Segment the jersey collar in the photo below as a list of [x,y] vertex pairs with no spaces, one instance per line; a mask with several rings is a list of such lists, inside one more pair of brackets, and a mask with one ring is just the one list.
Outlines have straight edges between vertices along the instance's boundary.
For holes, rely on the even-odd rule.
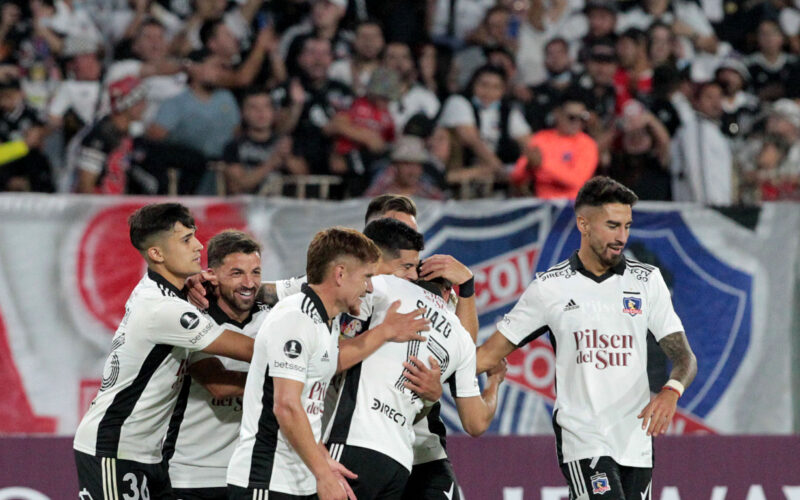
[[615,274],[619,275],[623,275],[626,268],[626,260],[624,256],[620,259],[620,262],[608,270],[607,272],[600,276],[598,276],[586,269],[584,265],[578,256],[578,252],[577,250],[570,256],[569,260],[570,268],[574,271],[578,272],[598,283],[600,283],[611,277]]
[[148,277],[156,283],[159,288],[163,291],[171,295],[182,299],[187,300],[186,293],[182,290],[180,290],[173,285],[168,280],[158,273],[148,268],[147,273]]
[[221,308],[216,301],[210,301],[207,312],[218,325],[226,324],[230,324],[242,330],[253,318],[254,311],[258,309],[258,303],[254,303],[247,317],[241,322],[235,320],[229,317]]
[[321,321],[327,325],[330,325],[330,319],[328,315],[324,305],[321,299],[307,283],[303,283],[301,287],[301,292],[308,296],[314,305],[320,317]]

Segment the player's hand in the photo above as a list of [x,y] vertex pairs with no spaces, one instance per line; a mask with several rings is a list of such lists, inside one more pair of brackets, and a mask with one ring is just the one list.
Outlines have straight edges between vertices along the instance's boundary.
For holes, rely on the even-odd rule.
[[441,369],[439,364],[433,356],[429,357],[430,365],[430,369],[415,356],[409,356],[409,361],[402,363],[406,370],[403,375],[408,379],[403,385],[414,392],[423,399],[429,401],[434,402],[439,400],[442,394],[441,375]]
[[206,283],[214,287],[217,287],[217,278],[207,271],[201,271],[201,273],[196,274],[187,278],[185,285],[187,289],[187,293],[189,302],[199,309],[204,310],[209,307],[209,301],[206,295]]
[[396,342],[405,342],[415,340],[425,342],[426,338],[419,333],[430,329],[430,322],[422,316],[424,312],[424,308],[420,308],[408,313],[401,313],[397,312],[401,302],[399,300],[392,303],[389,308],[383,323],[377,328],[383,328],[387,335],[387,341]]
[[495,366],[489,369],[486,373],[489,378],[495,380],[498,384],[503,381],[507,372],[507,362],[506,358],[502,358]]
[[321,477],[317,478],[317,492],[319,500],[349,500],[347,499],[355,500],[355,497],[348,484],[345,490],[346,481],[344,481],[345,485],[342,485],[339,478],[335,473],[331,472],[331,473],[322,475]]
[[458,285],[464,283],[473,277],[473,274],[469,268],[453,257],[449,255],[436,254],[425,259],[420,266],[420,278],[427,280],[442,277],[454,284]]
[[679,397],[677,393],[671,390],[662,390],[659,394],[654,397],[650,402],[642,411],[637,418],[643,419],[642,425],[642,429],[647,429],[647,436],[654,436],[666,433],[669,426],[676,411],[677,403]]

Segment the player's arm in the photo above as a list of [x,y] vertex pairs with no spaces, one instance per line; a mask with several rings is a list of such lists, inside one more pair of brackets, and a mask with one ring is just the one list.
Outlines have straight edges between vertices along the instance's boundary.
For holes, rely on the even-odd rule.
[[665,336],[658,342],[661,348],[670,360],[673,366],[670,376],[670,380],[642,411],[637,417],[643,419],[642,428],[647,430],[648,435],[665,434],[677,408],[677,403],[684,389],[690,385],[697,373],[697,361],[684,332],[680,331]]
[[493,419],[497,408],[497,395],[499,387],[503,380],[507,369],[505,360],[502,360],[488,371],[487,385],[483,392],[480,396],[466,397],[455,397],[456,406],[464,430],[473,437],[479,436],[487,430]]
[[400,301],[396,301],[390,305],[383,323],[351,339],[340,339],[339,344],[339,353],[337,365],[337,373],[348,369],[361,361],[374,352],[386,342],[392,341],[397,342],[404,342],[412,340],[424,341],[426,339],[418,333],[429,329],[429,321],[421,316],[425,310],[421,308],[408,313],[398,313],[397,310],[400,305]]
[[456,314],[463,326],[469,332],[474,344],[477,340],[479,326],[474,293],[474,277],[470,269],[452,256],[438,254],[425,258],[420,267],[420,278],[427,280],[442,277],[459,286],[459,298],[456,308]]
[[271,307],[273,307],[279,301],[279,297],[277,291],[277,287],[276,282],[262,282],[256,294],[256,301],[264,303]]
[[304,383],[296,380],[274,377],[274,398],[273,411],[280,428],[290,445],[314,475],[317,481],[317,490],[320,498],[332,498],[344,500],[347,494],[332,470],[325,455],[314,438],[313,433],[301,400]]
[[224,330],[217,338],[201,351],[208,353],[247,362],[250,362],[253,354],[254,340],[250,337],[231,330]]
[[198,361],[190,365],[188,372],[192,378],[203,386],[216,399],[223,399],[229,397],[243,396],[247,374],[246,372],[227,370],[219,359],[214,357],[210,357]]
[[477,374],[483,373],[500,363],[503,359],[518,347],[511,342],[499,331],[495,331],[487,341],[477,348]]

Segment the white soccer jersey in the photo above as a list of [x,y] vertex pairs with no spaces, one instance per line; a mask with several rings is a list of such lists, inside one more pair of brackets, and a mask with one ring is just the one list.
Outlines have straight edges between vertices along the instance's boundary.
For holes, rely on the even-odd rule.
[[[165,458],[169,459],[169,473],[172,486],[178,488],[226,488],[227,468],[238,438],[241,423],[243,402],[241,397],[214,398],[198,381],[187,378],[171,420],[164,447]],[[254,339],[269,310],[266,305],[256,304],[248,318],[241,322],[230,319],[216,303],[212,301],[206,314],[211,321],[225,329],[235,331]],[[249,363],[217,355],[226,370],[248,372]],[[190,357],[189,365],[213,356],[199,351]]]
[[372,277],[373,289],[373,312],[370,324],[371,329],[382,323],[391,304],[396,300],[402,301],[398,311],[405,314],[423,306],[427,318],[431,321],[431,329],[424,333],[426,342],[386,343],[355,367],[349,370],[332,420],[328,442],[334,458],[338,458],[338,443],[367,448],[385,454],[410,470],[413,463],[413,445],[414,441],[413,420],[423,407],[423,403],[418,396],[404,386],[403,363],[412,355],[427,363],[430,356],[434,357],[441,366],[442,382],[449,382],[453,397],[472,397],[480,395],[476,374],[475,345],[455,315],[450,311],[442,298],[406,280],[389,275]]
[[610,456],[620,465],[636,467],[652,467],[652,444],[637,416],[650,400],[647,372],[647,334],[650,330],[658,341],[670,333],[683,331],[683,325],[673,309],[669,292],[658,268],[625,258],[603,276],[597,277],[585,269],[576,252],[568,259],[537,275],[516,305],[496,327],[513,344],[521,346],[548,331],[556,353],[556,398],[554,423],[559,461],[563,463],[599,456]]
[[326,389],[336,370],[338,357],[339,323],[333,320],[330,330],[327,324],[329,319],[321,300],[310,287],[304,286],[302,291],[283,300],[272,310],[259,329],[244,394],[244,410],[239,438],[228,468],[227,483],[241,487],[263,489],[295,495],[310,495],[316,493],[316,480],[302,460],[294,451],[279,426],[273,412],[273,377],[284,378],[298,381],[304,384],[301,400],[316,441],[322,437],[322,418]]
[[211,344],[223,331],[185,300],[183,293],[154,271],[149,270],[133,290],[126,303],[126,312],[113,338],[110,354],[106,361],[100,390],[77,429],[73,445],[76,450],[90,455],[122,459],[152,464],[162,461],[162,444],[173,409],[182,386],[189,352],[201,350]]

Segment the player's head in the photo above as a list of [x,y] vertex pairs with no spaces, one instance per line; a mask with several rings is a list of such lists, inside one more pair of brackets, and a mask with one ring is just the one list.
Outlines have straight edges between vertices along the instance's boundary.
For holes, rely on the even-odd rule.
[[260,244],[247,234],[241,231],[229,229],[221,232],[210,239],[207,246],[208,263],[211,273],[216,277],[218,284],[219,300],[236,315],[247,314],[252,308],[255,302],[255,296],[261,281],[261,249]]
[[639,198],[634,192],[615,180],[604,176],[596,176],[586,182],[577,195],[575,207],[578,228],[581,234],[581,247],[592,252],[603,266],[612,267],[620,261],[629,233],[632,222],[632,207]]
[[340,227],[333,227],[317,233],[310,243],[307,254],[307,280],[310,285],[321,285],[331,290],[336,307],[343,311],[355,312],[360,310],[361,298],[368,292],[372,291],[371,279],[381,255],[379,248],[368,238],[361,233],[352,229]]
[[362,232],[375,243],[381,251],[381,259],[376,271],[377,274],[391,274],[403,279],[414,280],[418,279],[417,268],[419,261],[419,253],[424,247],[423,236],[412,228],[400,221],[390,218],[385,218],[371,221]]
[[416,280],[415,283],[422,288],[443,298],[447,302],[449,302],[453,284],[448,280],[442,277],[439,277],[428,280]]
[[142,255],[150,266],[156,266],[160,272],[166,271],[178,277],[188,277],[201,271],[201,251],[203,246],[195,236],[196,226],[193,218],[187,207],[177,203],[157,203],[147,205],[135,211],[128,219],[130,239],[132,244]]
[[399,220],[415,230],[417,229],[416,217],[417,215],[417,208],[414,202],[411,198],[402,195],[384,194],[376,197],[372,199],[367,209],[365,217],[365,225],[373,221],[384,218],[389,218]]

